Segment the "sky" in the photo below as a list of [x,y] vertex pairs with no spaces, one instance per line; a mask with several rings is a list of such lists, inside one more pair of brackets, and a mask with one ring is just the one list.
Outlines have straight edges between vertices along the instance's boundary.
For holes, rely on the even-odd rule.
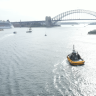
[[95,9],[96,3],[95,4],[96,0],[0,0],[0,20],[6,20],[4,21],[8,20],[12,22],[17,22],[21,20],[22,21],[32,21],[45,20],[45,17],[48,16],[54,17],[59,14],[64,12],[77,9],[81,9],[88,10],[96,12],[96,7]]

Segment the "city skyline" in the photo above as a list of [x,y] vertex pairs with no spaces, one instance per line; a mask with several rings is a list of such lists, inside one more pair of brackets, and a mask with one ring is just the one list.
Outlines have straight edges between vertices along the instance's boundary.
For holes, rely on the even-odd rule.
[[1,12],[0,16],[0,20],[10,20],[11,22],[20,21],[20,20],[23,21],[28,21],[41,20],[45,20],[45,17],[48,16],[54,17],[55,16],[61,13],[71,10],[79,9],[83,9],[92,11],[96,12],[96,10],[94,6],[95,6],[95,0],[66,0],[68,1],[62,0],[0,0],[0,12]]

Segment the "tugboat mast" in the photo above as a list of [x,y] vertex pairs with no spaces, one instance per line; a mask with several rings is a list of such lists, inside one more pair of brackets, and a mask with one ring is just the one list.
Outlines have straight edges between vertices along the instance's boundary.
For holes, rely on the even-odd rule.
[[74,44],[73,46],[73,51],[74,49]]
[[74,44],[73,46],[73,53],[75,53]]

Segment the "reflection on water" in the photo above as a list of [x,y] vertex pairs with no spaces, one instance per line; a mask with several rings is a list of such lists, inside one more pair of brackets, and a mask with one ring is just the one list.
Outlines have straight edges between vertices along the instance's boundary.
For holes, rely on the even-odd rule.
[[[27,28],[23,28],[7,29],[1,32],[0,33],[0,87],[0,96],[95,96],[96,94],[96,42],[96,36],[94,35],[88,35],[87,32],[94,27],[77,27],[73,26],[71,27],[65,27],[45,28],[32,28],[33,30],[31,34],[27,34],[26,32]],[[81,66],[71,66],[68,62],[66,57],[71,51],[72,53],[73,43],[75,46],[75,48],[78,52],[85,61],[85,65]],[[14,30],[19,34],[13,34]],[[44,36],[46,31],[47,36]]]
[[80,66],[71,66],[66,59],[61,63],[55,64],[54,67],[53,71],[54,75],[54,85],[57,91],[59,91],[62,95],[63,96],[95,96],[96,94],[96,69],[92,68],[89,68],[91,67],[86,65]]

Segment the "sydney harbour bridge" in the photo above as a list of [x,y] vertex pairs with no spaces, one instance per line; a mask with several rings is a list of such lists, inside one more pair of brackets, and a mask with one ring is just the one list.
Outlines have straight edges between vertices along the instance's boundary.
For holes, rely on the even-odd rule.
[[[41,25],[42,26],[43,25],[47,27],[50,27],[55,26],[58,21],[66,21],[79,20],[94,20],[95,22],[96,18],[96,12],[88,10],[81,9],[78,9],[74,10],[70,10],[59,14],[54,17],[51,18],[50,16],[46,16],[45,20],[41,21],[24,21],[20,22],[22,21],[18,22],[12,22],[14,26],[15,25],[17,24],[18,26],[18,23],[21,27],[25,26],[28,27],[30,24],[30,26],[34,25],[38,26],[36,25],[40,26]],[[82,16],[80,15],[84,13],[87,13],[85,14],[90,15],[94,17],[94,19],[92,18],[85,18],[87,17],[83,18],[79,17]],[[77,14],[79,15],[76,15]]]

